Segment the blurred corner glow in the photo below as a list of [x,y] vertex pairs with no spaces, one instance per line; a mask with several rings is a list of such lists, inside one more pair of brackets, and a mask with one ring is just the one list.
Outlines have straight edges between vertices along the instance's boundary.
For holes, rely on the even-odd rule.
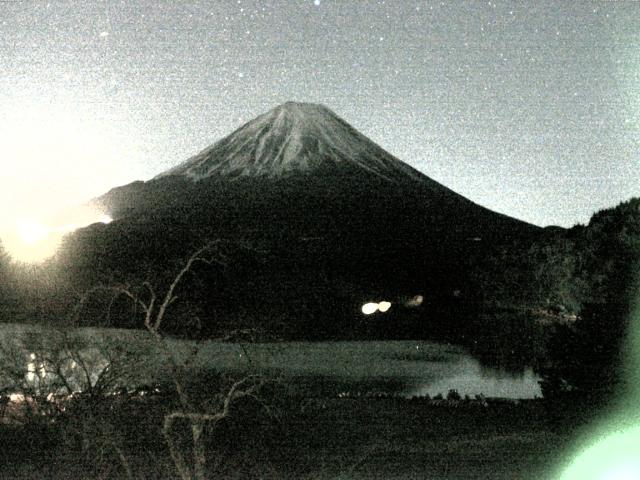
[[559,476],[559,480],[640,480],[640,311],[640,294],[635,301],[623,350],[626,365],[624,372],[626,378],[624,390],[618,392],[619,400],[613,411],[603,417],[599,423],[583,441],[586,446],[577,450],[572,456],[572,460]]
[[581,453],[561,476],[559,480],[635,480],[640,479],[640,426],[627,431],[615,433],[603,439]]

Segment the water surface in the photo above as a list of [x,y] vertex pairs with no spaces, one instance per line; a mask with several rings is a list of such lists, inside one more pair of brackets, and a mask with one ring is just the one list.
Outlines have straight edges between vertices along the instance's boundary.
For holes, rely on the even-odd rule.
[[[541,396],[538,379],[530,367],[517,374],[483,365],[460,346],[423,341],[286,342],[242,344],[208,341],[198,344],[183,340],[169,340],[168,344],[172,354],[181,362],[190,357],[190,368],[200,371],[209,369],[243,374],[253,372],[279,377],[295,386],[321,383],[322,389],[312,391],[323,394],[343,393],[361,395],[390,394],[408,397],[443,394],[455,389],[460,395],[514,398],[521,399]],[[104,369],[105,363],[97,356],[110,355],[116,350],[119,356],[131,354],[129,358],[135,359],[135,382],[150,383],[168,377],[163,352],[147,332],[140,331],[85,328],[62,333],[81,338],[88,365]],[[60,332],[40,327],[16,325],[3,325],[5,344],[21,344],[31,381],[38,367],[33,361],[35,348],[49,348],[45,344],[55,345]]]

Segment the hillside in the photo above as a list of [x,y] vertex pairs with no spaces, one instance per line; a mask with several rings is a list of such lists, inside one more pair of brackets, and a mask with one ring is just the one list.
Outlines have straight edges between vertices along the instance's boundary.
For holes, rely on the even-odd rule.
[[[96,224],[69,235],[57,257],[48,263],[47,285],[24,279],[18,283],[35,285],[20,298],[41,312],[30,317],[61,317],[77,299],[77,294],[96,284],[139,284],[149,279],[162,288],[191,253],[211,239],[225,239],[225,266],[200,267],[185,285],[184,305],[174,310],[177,331],[196,315],[210,334],[244,326],[266,328],[288,338],[412,338],[446,334],[466,342],[493,335],[487,346],[507,337],[530,335],[521,327],[534,319],[552,321],[577,315],[585,303],[603,301],[610,284],[628,285],[627,267],[636,258],[639,222],[638,199],[596,214],[587,226],[542,229],[485,209],[414,170],[359,133],[324,106],[288,103],[261,115],[197,155],[150,180],[115,188],[92,202],[115,218],[109,225]],[[390,300],[393,306],[386,315],[363,316],[359,309],[364,302]],[[140,325],[125,305],[117,305],[109,321],[117,325]],[[105,323],[104,306],[98,302],[82,319],[86,324]],[[407,302],[418,294],[425,300],[418,308],[406,308]]]
[[477,266],[478,289],[484,289],[486,302],[502,306],[517,305],[535,308],[550,306],[561,307],[569,313],[577,314],[585,303],[604,303],[611,291],[616,291],[625,296],[634,285],[634,270],[640,256],[640,198],[633,198],[614,207],[597,212],[592,217],[587,225],[577,225],[567,230],[554,227],[545,229],[535,242],[518,242],[500,247]]
[[[150,180],[115,188],[92,202],[115,220],[108,225],[95,225],[70,236],[58,260],[67,265],[77,285],[89,285],[115,277],[127,282],[166,277],[179,261],[210,239],[226,239],[229,245],[249,246],[248,251],[236,252],[223,274],[215,271],[217,300],[206,298],[207,311],[223,312],[227,319],[241,315],[287,319],[283,323],[304,322],[292,327],[292,332],[309,332],[308,321],[318,337],[339,335],[342,330],[353,330],[353,318],[360,318],[360,305],[371,299],[387,297],[394,302],[402,297],[424,295],[429,305],[443,305],[465,287],[470,269],[490,248],[535,238],[542,229],[481,207],[408,166],[372,142],[324,106],[289,102],[261,115],[193,157]],[[393,335],[415,335],[400,328]]]

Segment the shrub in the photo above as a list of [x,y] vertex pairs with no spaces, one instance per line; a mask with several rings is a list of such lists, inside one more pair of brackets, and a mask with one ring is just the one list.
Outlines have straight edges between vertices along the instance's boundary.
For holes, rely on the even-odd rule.
[[455,401],[459,401],[461,400],[461,396],[456,389],[450,389],[447,394],[447,400]]

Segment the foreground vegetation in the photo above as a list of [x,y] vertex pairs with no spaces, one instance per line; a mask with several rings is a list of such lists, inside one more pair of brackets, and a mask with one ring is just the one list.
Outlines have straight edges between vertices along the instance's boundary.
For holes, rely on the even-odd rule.
[[[155,384],[142,384],[162,360],[153,343],[124,341],[136,332],[62,331],[49,330],[46,335],[31,328],[5,338],[1,353],[0,371],[5,400],[0,425],[0,440],[5,440],[0,475],[13,478],[194,478],[454,478],[543,478],[541,473],[558,462],[557,456],[576,425],[565,421],[565,412],[575,412],[575,405],[538,400],[513,401],[462,397],[453,391],[443,397],[406,399],[388,394],[378,394],[376,379],[351,382],[350,387],[334,377],[312,375],[282,378],[232,368],[224,361],[220,371],[195,361],[175,381],[174,373],[157,375]],[[199,475],[175,461],[173,449],[179,452],[185,464],[195,464],[196,456],[204,458]],[[178,369],[191,359],[188,349],[171,348]],[[193,419],[204,419],[197,446],[193,441]],[[306,372],[326,372],[327,365]],[[206,354],[206,346],[190,343]],[[167,418],[174,419],[168,433]]]
[[[239,372],[192,368],[201,345],[195,342],[192,353],[177,355],[166,333],[203,339],[225,329],[235,339],[255,335],[261,340],[273,325],[251,319],[234,327],[218,322],[213,330],[201,321],[200,313],[216,311],[209,300],[194,308],[194,302],[215,284],[218,250],[200,249],[170,276],[160,272],[157,290],[146,281],[135,284],[106,282],[85,293],[75,307],[66,303],[71,296],[47,296],[62,286],[41,289],[43,282],[56,282],[54,274],[32,284],[32,291],[17,292],[1,282],[2,314],[21,311],[28,317],[42,320],[64,308],[73,312],[70,318],[125,318],[143,329],[157,351],[155,367],[169,372],[162,383],[137,390],[129,388],[147,352],[128,350],[124,344],[110,343],[97,363],[83,353],[88,350],[71,335],[45,339],[33,334],[26,346],[11,338],[2,348],[2,422],[0,432],[4,447],[0,475],[11,478],[180,478],[184,480],[213,478],[541,478],[560,459],[556,456],[568,438],[559,432],[571,432],[588,419],[581,411],[596,412],[620,390],[622,358],[620,347],[627,332],[640,242],[640,199],[595,215],[590,225],[565,232],[553,231],[525,251],[516,244],[496,265],[514,264],[501,278],[469,277],[478,296],[458,292],[453,300],[442,298],[413,315],[401,330],[408,335],[420,324],[424,335],[460,341],[482,356],[510,351],[517,364],[532,359],[543,377],[545,399],[515,404],[478,401],[411,401],[398,398],[336,398],[313,386],[325,379],[311,378],[308,385],[286,382],[249,371]],[[531,319],[532,308],[551,320],[548,325]],[[423,327],[427,310],[440,321]],[[0,276],[14,279],[4,263],[0,260]],[[532,251],[543,255],[541,262],[525,260]],[[517,309],[510,302],[517,297],[529,306]],[[36,310],[20,310],[32,300]],[[484,274],[491,276],[492,269],[480,263]],[[176,303],[178,289],[187,296]],[[303,321],[318,321],[312,314]]]
[[[545,408],[541,401],[528,401],[517,404],[500,403],[416,401],[397,399],[312,399],[288,395],[281,384],[261,391],[260,402],[248,398],[234,406],[232,414],[213,429],[206,430],[207,478],[290,478],[305,479],[356,478],[511,479],[542,478],[560,460],[556,455],[569,439],[548,425]],[[179,478],[161,434],[163,416],[179,403],[179,398],[158,391],[141,396],[108,398],[88,406],[79,401],[52,422],[43,419],[22,424],[0,426],[3,445],[0,474],[4,478]],[[187,445],[190,433],[186,425],[181,425],[182,442]],[[210,379],[200,387],[216,388]]]

